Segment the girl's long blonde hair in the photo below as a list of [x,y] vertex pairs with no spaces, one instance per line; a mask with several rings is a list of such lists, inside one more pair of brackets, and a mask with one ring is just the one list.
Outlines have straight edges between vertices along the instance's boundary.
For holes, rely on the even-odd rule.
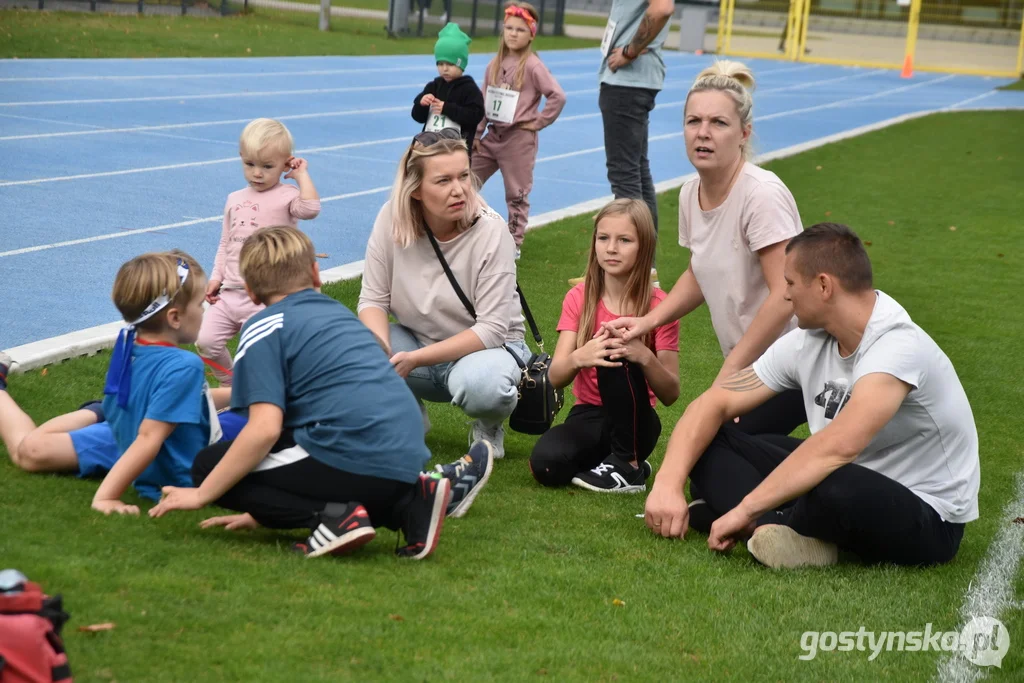
[[[409,247],[424,235],[425,218],[421,202],[411,195],[422,186],[426,160],[435,156],[458,153],[468,154],[466,143],[461,139],[442,138],[433,144],[425,146],[415,142],[410,146],[400,160],[390,198],[394,241],[403,248]],[[458,227],[460,232],[469,228],[479,212],[482,204],[474,179],[467,192],[465,210]]]
[[[594,228],[584,283],[584,303],[577,330],[577,348],[584,346],[592,338],[599,303],[604,293],[604,273],[598,261],[595,248],[599,225],[604,218],[614,216],[626,216],[636,229],[638,250],[635,264],[629,275],[624,293],[619,308],[620,315],[626,317],[641,317],[650,311],[652,294],[651,273],[656,247],[656,233],[653,218],[645,202],[638,199],[617,199],[603,207],[594,219]],[[653,335],[649,332],[643,339],[644,344],[652,348]]]
[[[498,86],[501,73],[501,64],[510,52],[506,45],[503,31],[500,37],[498,50],[496,55],[492,60],[487,69],[487,80],[491,85]],[[522,91],[527,61],[532,53],[532,40],[530,44],[524,51],[517,66],[512,85],[514,90]],[[539,22],[540,18],[539,13],[531,3],[514,0],[505,4],[504,7],[518,7],[524,10],[532,16],[535,22]]]

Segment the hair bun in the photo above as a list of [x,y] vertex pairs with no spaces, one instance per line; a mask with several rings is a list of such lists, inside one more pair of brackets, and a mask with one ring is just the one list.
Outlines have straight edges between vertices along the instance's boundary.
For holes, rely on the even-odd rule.
[[757,85],[751,69],[741,62],[728,60],[716,60],[713,64],[701,71],[695,79],[694,87],[704,79],[727,78],[735,80],[746,90],[753,91]]

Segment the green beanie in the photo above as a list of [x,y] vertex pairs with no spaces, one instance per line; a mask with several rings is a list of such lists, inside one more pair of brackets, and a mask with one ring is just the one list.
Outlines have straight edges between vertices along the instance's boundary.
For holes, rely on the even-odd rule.
[[462,31],[456,23],[450,22],[439,33],[434,52],[436,62],[448,62],[464,70],[468,67],[469,47],[472,40],[467,34]]

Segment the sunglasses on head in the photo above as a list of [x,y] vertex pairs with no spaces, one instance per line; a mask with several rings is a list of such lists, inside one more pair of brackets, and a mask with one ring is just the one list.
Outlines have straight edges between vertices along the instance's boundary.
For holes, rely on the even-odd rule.
[[413,142],[428,147],[435,144],[443,139],[454,140],[461,140],[462,136],[460,132],[450,128],[446,128],[439,131],[426,131],[420,133],[413,137]]

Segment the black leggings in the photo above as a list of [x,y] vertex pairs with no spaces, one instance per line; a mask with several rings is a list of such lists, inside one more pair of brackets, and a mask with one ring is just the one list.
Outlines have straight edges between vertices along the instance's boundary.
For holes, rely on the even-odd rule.
[[[758,519],[757,524],[785,524],[801,534],[834,543],[841,549],[854,553],[866,562],[924,566],[948,562],[957,554],[965,524],[945,522],[934,509],[902,484],[872,470],[856,464],[848,464],[837,469],[807,493]],[[732,509],[755,488],[802,442],[797,438],[778,435],[751,436],[728,424],[721,429],[690,473],[692,498],[703,498],[716,519]]]
[[[217,506],[249,514],[264,527],[281,529],[302,528],[314,529],[319,523],[318,515],[328,503],[358,502],[364,506],[374,526],[397,530],[403,526],[408,505],[414,495],[414,484],[351,473],[331,467],[308,455],[296,462],[270,469],[248,474],[216,501]],[[225,455],[233,442],[223,441],[201,450],[193,464],[192,475],[195,486],[199,487]],[[302,448],[295,444],[290,430],[285,430],[270,451],[274,453],[293,448]]]
[[536,480],[547,486],[560,486],[568,484],[576,474],[598,466],[608,455],[615,455],[626,462],[647,460],[656,445],[661,431],[660,419],[650,404],[646,379],[640,366],[625,362],[620,368],[597,368],[598,386],[603,405],[577,404],[572,408],[564,422],[551,428],[537,440],[531,455],[530,466]]

